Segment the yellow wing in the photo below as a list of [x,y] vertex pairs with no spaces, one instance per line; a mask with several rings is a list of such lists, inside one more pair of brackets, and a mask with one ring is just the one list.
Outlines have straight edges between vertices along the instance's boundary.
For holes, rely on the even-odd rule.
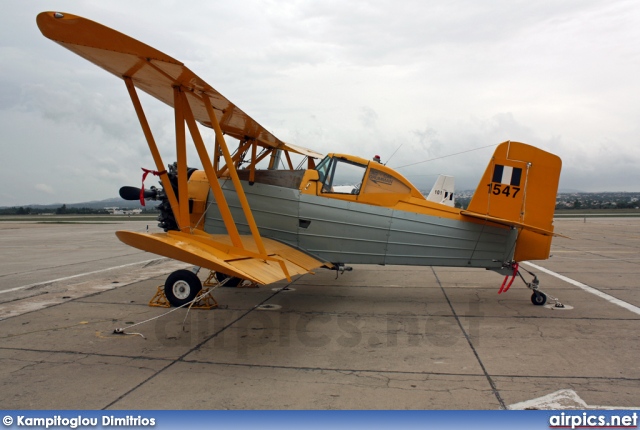
[[[130,77],[136,87],[174,108],[174,98],[173,87],[180,86],[197,93],[206,94],[210,99],[222,130],[226,134],[240,140],[255,139],[259,145],[281,149],[320,159],[323,155],[312,150],[287,144],[277,138],[218,92],[179,61],[139,41],[110,28],[84,18],[67,13],[51,12],[42,12],[37,17],[37,24],[43,35],[82,57],[120,78]],[[208,127],[212,126],[207,110],[201,98],[191,96],[187,90],[187,99],[196,121]]]
[[[266,284],[306,272],[323,265],[330,265],[290,246],[270,239],[263,239],[258,232],[235,169],[231,168],[229,172],[243,207],[244,214],[252,232],[250,236],[239,235],[218,181],[217,173],[195,126],[195,120],[216,131],[216,142],[224,153],[227,166],[231,165],[230,155],[222,134],[229,135],[243,142],[251,141],[263,147],[281,149],[320,159],[321,153],[287,144],[278,139],[177,60],[137,40],[90,20],[67,13],[43,12],[37,16],[37,23],[43,35],[125,81],[141,123],[180,231],[169,231],[165,233],[143,233],[120,231],[116,233],[121,241],[133,247],[259,283]],[[184,126],[186,120],[205,171],[208,185],[204,191],[212,190],[228,231],[229,235],[210,235],[198,229],[193,230],[188,218],[191,212],[188,192]],[[128,88],[131,84],[174,108],[176,112],[176,143],[178,163],[178,193],[174,193],[156,146],[151,137],[134,89]]]
[[[126,231],[120,231],[116,233],[119,239],[130,246],[198,266],[262,284],[268,284],[284,279],[284,272],[291,276],[304,274],[326,263],[290,246],[274,240],[262,238],[266,250],[267,258],[260,256],[251,236],[241,236],[243,248],[237,248],[232,245],[228,235],[211,235],[197,230],[191,234],[175,231],[170,231],[166,233],[141,233]],[[286,273],[282,267],[283,263],[286,268]]]

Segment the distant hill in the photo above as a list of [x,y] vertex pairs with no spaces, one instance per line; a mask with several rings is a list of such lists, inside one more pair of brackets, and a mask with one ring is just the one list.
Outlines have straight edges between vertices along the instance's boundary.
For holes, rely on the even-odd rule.
[[45,205],[34,204],[26,205],[2,206],[0,209],[5,209],[19,206],[42,210],[49,210],[54,211],[59,208],[64,204],[69,208],[80,208],[99,209],[103,209],[106,207],[116,207],[126,209],[153,209],[158,204],[155,202],[147,202],[147,206],[142,206],[139,201],[128,201],[118,197],[103,200],[75,203],[67,203],[63,202]]
[[583,191],[572,189],[567,188],[565,189],[558,189],[558,194],[569,194],[580,193],[584,193]]
[[[564,189],[557,194],[557,202],[559,208],[573,207],[592,208],[602,208],[617,207],[619,208],[630,207],[634,208],[640,204],[640,193],[636,192],[594,192],[588,193]],[[117,207],[123,209],[133,209],[154,210],[158,203],[153,201],[147,202],[147,206],[142,206],[139,201],[128,201],[117,197],[103,200],[75,203],[58,203],[46,205],[38,205],[0,206],[0,211],[18,207],[30,208],[35,209],[40,212],[45,211],[49,211],[53,212],[64,204],[68,208],[86,208],[94,210],[103,209],[107,207]],[[462,208],[467,207],[475,190],[461,190],[456,193],[456,200]],[[422,191],[425,196],[429,193]]]

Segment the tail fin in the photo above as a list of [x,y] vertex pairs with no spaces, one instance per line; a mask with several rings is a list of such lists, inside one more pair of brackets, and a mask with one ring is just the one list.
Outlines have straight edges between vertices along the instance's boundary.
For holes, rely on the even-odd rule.
[[439,176],[432,188],[427,198],[427,200],[443,204],[454,208],[455,203],[454,194],[455,182],[453,176],[439,175]]
[[512,226],[520,230],[516,244],[514,260],[518,261],[542,259],[548,258],[553,232],[553,218],[561,167],[561,159],[555,155],[522,143],[507,141],[498,146],[474,194],[467,210],[462,212],[465,215]]

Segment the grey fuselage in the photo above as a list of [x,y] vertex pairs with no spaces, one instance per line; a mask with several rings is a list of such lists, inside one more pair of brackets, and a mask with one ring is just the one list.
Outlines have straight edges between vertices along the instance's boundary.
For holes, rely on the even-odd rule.
[[[517,236],[517,230],[398,210],[302,193],[296,175],[291,175],[288,180],[269,181],[267,174],[267,179],[250,185],[248,181],[241,180],[242,185],[260,233],[264,237],[280,241],[304,251],[324,261],[345,264],[378,264],[467,267],[477,267],[500,270],[504,263],[512,260]],[[236,193],[230,180],[219,180],[240,234],[251,234]],[[205,231],[211,234],[227,234],[226,230],[210,190],[205,220]]]

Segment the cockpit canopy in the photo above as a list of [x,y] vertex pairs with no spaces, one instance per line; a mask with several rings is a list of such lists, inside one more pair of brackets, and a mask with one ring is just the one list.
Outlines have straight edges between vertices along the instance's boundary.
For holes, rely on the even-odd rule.
[[410,196],[424,198],[420,193],[410,182],[393,170],[375,161],[369,161],[358,157],[339,154],[329,154],[316,166],[319,176],[319,181],[323,184],[320,191],[325,194],[351,195],[377,197],[395,195],[398,199]]

